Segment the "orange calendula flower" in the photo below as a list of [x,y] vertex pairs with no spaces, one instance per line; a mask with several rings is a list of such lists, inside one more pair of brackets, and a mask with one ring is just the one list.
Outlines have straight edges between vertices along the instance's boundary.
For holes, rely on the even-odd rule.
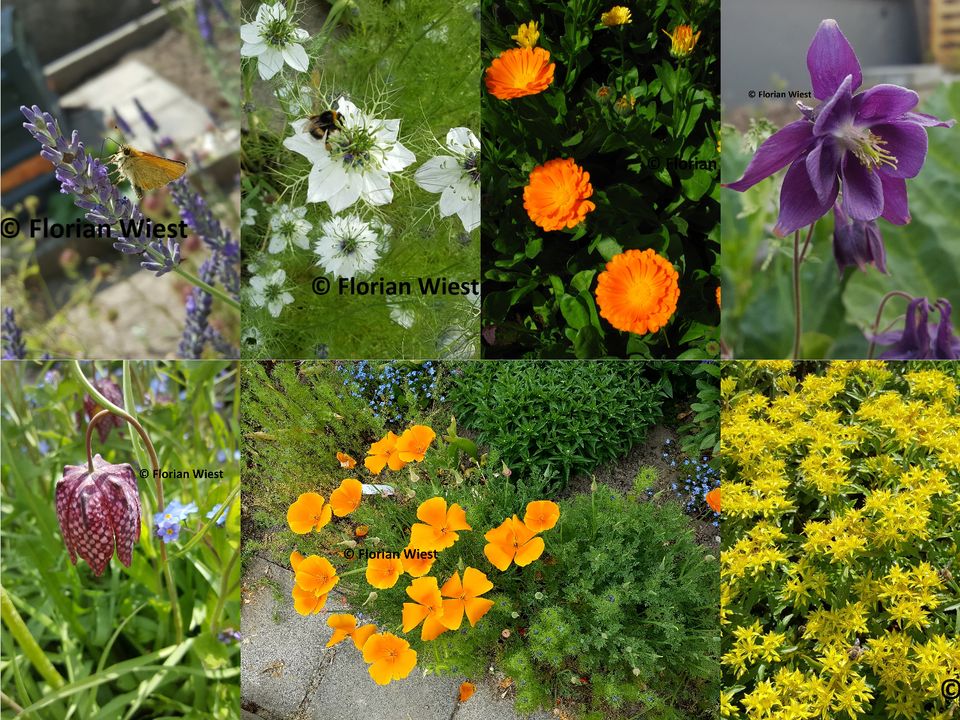
[[614,6],[608,11],[601,14],[601,22],[604,26],[611,27],[627,24],[632,22],[631,12],[628,7],[620,6]]
[[512,561],[519,566],[526,566],[538,558],[543,553],[545,546],[543,539],[539,537],[515,515],[503,522],[500,526],[489,531],[484,536],[488,543],[484,548],[484,554],[491,563],[501,571],[505,571]]
[[508,100],[540,93],[547,89],[553,81],[555,66],[550,60],[550,53],[543,48],[538,47],[532,48],[521,47],[506,50],[494,59],[485,73],[485,83],[488,91],[500,100]]
[[440,619],[443,615],[443,602],[436,578],[430,577],[415,578],[405,592],[415,603],[404,603],[402,612],[403,632],[409,632],[422,622],[421,633],[421,640],[427,641],[434,639],[447,630]]
[[287,519],[290,529],[297,534],[305,534],[313,530],[319,530],[330,522],[332,514],[331,506],[325,504],[324,498],[315,492],[302,493],[295,502],[289,506],[287,513]]
[[408,429],[401,435],[396,444],[396,449],[399,459],[405,463],[414,461],[419,462],[423,461],[427,450],[437,435],[429,426],[415,425]]
[[337,452],[336,456],[341,468],[349,469],[353,469],[356,465],[356,460],[348,454]]
[[460,703],[464,702],[474,695],[476,689],[475,685],[469,682],[464,682],[460,685],[458,694]]
[[718,286],[716,289],[716,301],[719,309],[721,306],[721,287]]
[[396,449],[398,438],[393,432],[388,432],[384,438],[372,444],[364,463],[368,470],[378,476],[385,466],[395,471],[403,468],[405,464],[399,457]]
[[448,510],[446,500],[438,496],[425,501],[418,507],[417,516],[423,523],[414,523],[411,529],[410,546],[420,550],[443,550],[452,546],[459,538],[457,531],[472,530],[471,526],[467,523],[464,509],[458,504],[452,504]]
[[678,274],[670,262],[649,249],[643,251],[631,249],[612,258],[598,278],[596,297],[600,315],[617,329],[637,334],[656,332],[667,323],[676,310],[679,295]]
[[322,594],[326,594],[336,585],[339,580],[334,567],[327,559],[316,555],[312,555],[300,560],[295,571],[295,583],[304,590]]
[[360,503],[362,495],[362,483],[352,478],[348,478],[343,480],[338,488],[331,493],[329,504],[332,509],[333,514],[339,517],[345,516],[356,510]]
[[363,657],[364,661],[371,664],[368,669],[375,682],[380,685],[386,685],[393,680],[399,680],[407,677],[416,665],[417,653],[411,649],[407,641],[390,633],[372,634],[363,647]]
[[529,177],[529,183],[524,189],[524,206],[532,222],[547,231],[560,230],[566,228],[573,228],[584,220],[587,213],[595,210],[595,204],[587,199],[593,195],[593,188],[589,181],[590,176],[570,158],[552,159],[543,165],[535,167]]
[[536,21],[530,21],[529,23],[521,24],[518,28],[517,34],[510,37],[517,42],[518,46],[525,48],[535,48],[539,35]]
[[696,45],[701,33],[700,31],[693,33],[693,29],[690,25],[682,24],[676,27],[672,34],[664,30],[661,31],[671,39],[671,47],[670,54],[676,58],[682,58],[688,56],[693,50]]
[[368,583],[374,587],[381,589],[385,589],[393,587],[404,570],[403,566],[399,558],[371,558],[368,561],[365,575]]
[[359,538],[362,538],[368,535],[369,531],[369,527],[366,525],[359,525],[354,528],[354,535]]
[[721,488],[715,488],[706,493],[705,500],[709,507],[719,514],[721,511]]
[[328,597],[327,593],[318,593],[314,591],[304,589],[299,585],[294,585],[292,592],[292,596],[296,612],[304,616],[318,613],[322,611]]
[[551,501],[541,500],[528,503],[523,521],[528,528],[535,533],[538,533],[552,529],[556,524],[560,516],[560,510],[558,505]]
[[494,587],[485,574],[477,569],[468,566],[464,572],[462,583],[458,571],[444,584],[440,591],[443,598],[443,614],[439,620],[445,627],[451,630],[457,630],[461,625],[464,613],[473,627],[494,605],[494,601],[479,597]]
[[436,559],[435,555],[431,552],[418,550],[412,546],[408,546],[401,554],[401,561],[404,571],[412,577],[422,577],[428,573]]
[[362,650],[365,643],[376,630],[376,625],[368,624],[358,628],[356,624],[356,618],[349,614],[333,614],[328,617],[327,624],[334,632],[325,647],[331,647],[341,642],[348,637],[352,638],[358,650]]

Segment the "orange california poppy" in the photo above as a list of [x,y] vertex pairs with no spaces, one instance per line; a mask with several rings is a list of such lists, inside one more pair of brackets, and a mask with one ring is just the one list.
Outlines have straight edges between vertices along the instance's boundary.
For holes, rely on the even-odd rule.
[[459,702],[464,702],[475,694],[476,686],[469,682],[463,682],[459,688]]
[[354,528],[354,535],[358,538],[362,538],[368,535],[369,531],[369,526],[365,525],[359,525]]
[[400,470],[406,464],[400,460],[396,448],[398,438],[391,430],[384,438],[372,444],[364,463],[370,472],[378,476],[386,465],[392,470]]
[[371,635],[362,648],[364,662],[370,663],[369,671],[371,676],[378,685],[387,685],[392,680],[399,680],[407,677],[416,665],[417,653],[412,649],[407,641],[392,634],[384,633]]
[[706,494],[705,499],[709,507],[719,514],[721,511],[721,490],[719,487],[711,490]]
[[289,560],[292,568],[295,572],[300,563],[304,558],[302,554],[297,551],[293,551],[290,556]]
[[294,601],[294,608],[298,614],[305,616],[321,612],[326,602],[328,595],[325,593],[318,593],[314,591],[307,590],[298,585],[294,585],[292,592],[292,597]]
[[404,570],[403,566],[399,558],[371,558],[368,561],[365,575],[368,583],[372,586],[379,589],[387,589],[393,587]]
[[716,301],[719,309],[721,306],[721,287],[718,286],[716,289]]
[[360,505],[362,494],[362,483],[352,478],[348,478],[343,480],[338,488],[331,493],[330,498],[329,505],[332,509],[333,514],[339,517],[347,515],[354,511]]
[[560,510],[558,505],[551,501],[541,500],[528,503],[523,521],[528,528],[535,533],[538,533],[552,529],[556,524],[560,516]]
[[416,602],[403,604],[402,614],[403,632],[409,632],[422,622],[421,635],[421,640],[426,641],[434,639],[447,630],[440,619],[443,615],[443,602],[436,578],[432,577],[421,577],[413,580],[411,584],[406,590],[407,595]]
[[542,47],[527,48],[520,47],[505,50],[494,60],[485,72],[485,83],[488,91],[500,100],[508,100],[540,93],[547,89],[553,82],[555,66],[550,60],[550,53]]
[[475,626],[477,621],[491,609],[495,602],[478,596],[491,590],[494,586],[483,572],[471,567],[467,567],[464,572],[462,584],[458,571],[441,587],[441,594],[444,598],[443,603],[443,614],[439,620],[445,627],[451,630],[457,630],[461,625],[464,613],[466,614],[471,626]]
[[333,634],[325,647],[331,647],[339,643],[348,637],[352,638],[358,650],[362,650],[364,644],[376,630],[376,625],[368,624],[358,628],[356,624],[356,618],[349,614],[333,614],[328,617],[327,625],[333,629]]
[[404,571],[413,577],[422,577],[428,573],[436,559],[433,553],[419,550],[411,546],[409,546],[401,552],[401,561]]
[[589,174],[569,158],[556,158],[534,168],[529,177],[529,181],[523,192],[524,206],[532,222],[547,231],[551,231],[574,227],[583,221],[588,213],[595,209],[595,204],[587,199],[592,196],[593,192]]
[[605,271],[599,275],[596,291],[596,298],[600,314],[614,327],[620,330],[637,334],[656,332],[668,322],[676,310],[679,295],[678,274],[670,262],[649,249],[643,251],[632,249],[613,257],[607,264]]
[[330,522],[332,513],[331,507],[325,504],[324,498],[316,493],[308,492],[300,495],[296,501],[289,506],[287,513],[287,519],[290,529],[297,534],[305,534],[313,530],[319,530]]
[[339,581],[335,568],[327,559],[316,555],[311,555],[300,561],[295,571],[295,583],[305,590],[325,594],[329,592]]
[[490,562],[501,571],[505,571],[513,561],[519,566],[526,566],[538,558],[544,552],[545,543],[515,515],[505,520],[499,527],[490,530],[484,536],[488,543],[484,548],[484,553]]
[[337,452],[336,456],[341,468],[349,469],[353,469],[356,465],[356,460],[350,455],[345,453]]
[[447,508],[447,503],[443,498],[438,496],[427,500],[418,507],[417,516],[423,522],[414,524],[411,529],[410,546],[420,550],[443,550],[452,546],[459,538],[457,531],[472,529],[466,520],[465,511],[456,503]]
[[396,449],[400,460],[406,463],[413,461],[419,462],[423,461],[426,451],[437,435],[429,426],[415,425],[408,429],[401,435],[396,444]]

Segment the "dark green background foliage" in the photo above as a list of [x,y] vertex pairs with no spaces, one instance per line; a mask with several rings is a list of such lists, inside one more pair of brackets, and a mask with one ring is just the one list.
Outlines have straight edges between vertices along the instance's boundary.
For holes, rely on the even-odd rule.
[[[484,215],[482,227],[484,357],[708,357],[716,355],[719,234],[718,172],[707,170],[667,170],[667,159],[717,161],[719,2],[681,3],[677,0],[630,4],[633,22],[621,28],[603,28],[598,19],[613,4],[592,0],[540,3],[510,0],[502,4],[487,4],[482,23],[482,57],[484,68],[501,52],[516,45],[511,38],[520,23],[537,20],[541,35],[537,45],[547,49],[556,65],[554,85],[540,95],[502,102],[481,88],[484,141],[482,175],[483,207],[498,210]],[[630,248],[652,248],[672,262],[680,274],[678,310],[665,330],[655,335],[639,336],[617,331],[598,315],[594,300],[596,277],[613,255]],[[523,189],[533,168],[557,157],[573,157],[590,175],[597,207],[576,229],[547,233],[534,226],[523,206]],[[669,56],[670,40],[663,33],[682,23],[690,23],[703,32],[693,53],[682,61]],[[616,101],[626,95],[636,105],[617,110]],[[603,86],[611,88],[607,100],[597,96]]]
[[593,470],[599,464],[622,456],[632,447],[644,440],[647,429],[662,419],[665,395],[671,391],[669,382],[650,380],[651,370],[642,363],[517,361],[508,363],[483,362],[463,364],[461,376],[452,383],[449,394],[453,411],[461,427],[475,433],[480,443],[496,448],[519,483],[530,475],[546,475],[554,480],[555,487],[562,488],[571,476]]

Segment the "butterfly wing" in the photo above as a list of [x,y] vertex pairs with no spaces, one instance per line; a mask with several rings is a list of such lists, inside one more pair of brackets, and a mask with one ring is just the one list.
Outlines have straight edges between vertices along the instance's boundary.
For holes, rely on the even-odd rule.
[[133,186],[138,198],[142,198],[144,192],[159,188],[180,177],[186,172],[186,163],[166,158],[153,154],[129,148],[130,154],[119,163],[120,170],[130,181]]

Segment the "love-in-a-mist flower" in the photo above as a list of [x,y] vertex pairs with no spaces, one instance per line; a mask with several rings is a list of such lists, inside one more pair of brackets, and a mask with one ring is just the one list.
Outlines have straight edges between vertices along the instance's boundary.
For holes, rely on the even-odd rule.
[[[912,298],[908,305],[903,328],[882,333],[872,337],[872,341],[879,345],[890,345],[890,349],[880,355],[880,360],[953,360],[960,359],[960,339],[954,335],[951,319],[952,307],[950,302],[941,297],[933,307],[925,297]],[[939,323],[928,322],[928,315],[935,309],[940,313]]]
[[261,3],[254,21],[241,26],[240,33],[243,43],[240,51],[241,57],[256,57],[258,62],[258,71],[262,79],[269,80],[279,72],[285,63],[298,72],[307,72],[309,65],[309,59],[301,43],[309,38],[309,34],[290,19],[286,8],[281,1],[273,4]]
[[326,202],[332,213],[339,213],[361,199],[371,205],[378,206],[390,203],[394,197],[389,174],[401,171],[417,159],[398,139],[401,121],[397,119],[379,119],[366,114],[347,98],[339,98],[334,109],[338,114],[341,127],[335,132],[326,134],[323,139],[318,139],[305,130],[310,118],[302,118],[291,123],[293,134],[282,142],[286,148],[307,158],[312,163],[308,177],[307,202]]
[[656,332],[668,322],[676,310],[679,295],[678,274],[671,263],[657,254],[651,249],[643,250],[631,249],[612,258],[598,277],[596,299],[600,315],[617,329],[636,334]]
[[332,509],[330,505],[325,503],[323,496],[313,492],[300,494],[297,500],[288,507],[287,516],[288,525],[293,532],[299,534],[305,534],[315,530],[318,531],[330,522],[332,515]]
[[524,206],[531,221],[545,230],[551,231],[574,227],[582,222],[588,213],[595,209],[595,204],[587,199],[593,194],[589,173],[583,170],[572,158],[552,159],[541,166],[536,166],[530,174],[528,183],[523,192]]
[[553,83],[555,64],[550,62],[550,52],[540,47],[529,48],[520,47],[506,50],[493,60],[485,73],[485,84],[489,92],[500,100],[509,100],[541,93]]
[[292,207],[288,205],[279,205],[270,220],[270,241],[268,247],[269,253],[278,253],[296,247],[308,249],[310,245],[308,236],[314,226],[305,218],[307,210],[305,207]]
[[249,297],[252,304],[257,307],[266,307],[273,317],[278,317],[285,306],[293,302],[293,296],[286,288],[286,272],[282,269],[277,269],[267,275],[255,275],[250,280],[250,288]]
[[445,144],[453,155],[441,155],[429,159],[415,172],[414,179],[418,186],[431,193],[441,193],[439,208],[442,218],[457,213],[467,233],[480,225],[480,142],[472,131],[463,126],[448,131]]
[[412,649],[407,641],[390,633],[373,634],[363,645],[363,660],[370,664],[368,671],[375,682],[380,685],[386,685],[393,680],[399,680],[407,677],[416,665],[417,653]]
[[117,556],[125,566],[131,566],[133,547],[140,537],[141,509],[136,476],[130,464],[114,464],[104,461],[98,453],[93,459],[93,471],[89,473],[87,465],[65,467],[55,489],[56,511],[61,532],[72,564],[76,565],[77,555],[88,563],[96,576],[103,574],[116,549]]
[[425,501],[418,507],[417,517],[422,523],[415,523],[411,529],[410,546],[425,551],[439,551],[451,547],[459,538],[458,532],[472,529],[466,520],[465,510],[456,502],[448,508],[445,499],[438,496]]
[[524,48],[531,48],[535,47],[540,35],[538,30],[536,21],[531,21],[528,23],[522,24],[518,27],[517,34],[510,37],[515,40],[518,46]]
[[353,278],[371,273],[376,267],[387,246],[387,237],[391,231],[390,226],[375,221],[367,222],[357,215],[351,214],[331,218],[321,224],[320,235],[314,246],[314,251],[317,256],[317,265],[337,278]]
[[848,266],[856,266],[862,271],[866,270],[866,266],[872,264],[882,273],[886,273],[885,256],[885,248],[879,228],[875,220],[865,221],[852,219],[843,211],[842,204],[838,203],[834,207],[834,221],[833,244],[834,257],[840,273]]
[[842,209],[852,220],[869,221],[881,217],[898,226],[910,222],[906,181],[919,173],[927,153],[926,127],[953,127],[955,120],[944,122],[932,116],[912,112],[919,99],[916,92],[896,85],[882,84],[856,95],[852,93],[862,85],[862,73],[857,56],[835,20],[822,20],[808,51],[807,60],[814,97],[822,102],[814,108],[797,104],[804,118],[790,123],[766,140],[759,148],[740,179],[725,186],[741,192],[789,165],[781,191],[779,216],[774,232],[784,236],[818,220],[831,209],[842,190]]
[[701,31],[693,32],[693,28],[689,25],[685,24],[681,24],[676,27],[672,34],[663,29],[662,31],[671,41],[671,45],[670,54],[676,58],[682,58],[691,54],[700,36]]

